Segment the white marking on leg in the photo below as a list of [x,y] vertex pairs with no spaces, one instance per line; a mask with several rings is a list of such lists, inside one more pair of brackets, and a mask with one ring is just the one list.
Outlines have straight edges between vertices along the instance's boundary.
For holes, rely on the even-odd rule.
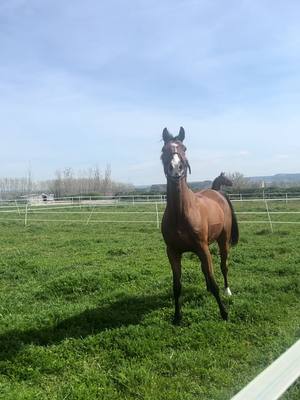
[[228,287],[226,288],[225,289],[225,295],[229,297],[229,296],[233,296],[232,295],[231,291],[229,287]]

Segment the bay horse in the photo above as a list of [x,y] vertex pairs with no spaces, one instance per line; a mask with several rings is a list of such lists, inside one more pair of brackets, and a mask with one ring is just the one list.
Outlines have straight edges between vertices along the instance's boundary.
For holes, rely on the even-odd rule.
[[183,252],[193,252],[199,257],[203,273],[205,277],[207,290],[213,294],[218,304],[221,316],[224,320],[228,320],[228,314],[221,300],[218,286],[214,277],[212,261],[209,245],[215,241],[219,244],[221,263],[221,270],[224,278],[225,294],[230,296],[231,292],[228,284],[227,275],[228,271],[227,262],[229,247],[238,243],[239,235],[237,220],[230,199],[216,190],[208,189],[195,193],[191,191],[187,185],[187,171],[192,172],[185,154],[186,148],[183,143],[185,136],[185,130],[181,127],[178,135],[174,137],[165,127],[162,134],[164,145],[162,149],[161,159],[167,180],[167,202],[165,211],[163,216],[161,230],[166,245],[167,255],[173,272],[173,289],[175,305],[174,323],[178,324],[181,319],[180,303],[181,287],[181,260]]
[[215,190],[219,191],[223,185],[226,186],[232,186],[233,184],[233,183],[230,179],[226,177],[224,172],[221,172],[219,176],[215,178],[213,182],[212,183],[212,189]]

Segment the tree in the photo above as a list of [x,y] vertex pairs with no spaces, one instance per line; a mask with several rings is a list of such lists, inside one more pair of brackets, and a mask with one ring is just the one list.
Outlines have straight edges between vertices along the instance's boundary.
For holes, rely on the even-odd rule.
[[225,175],[233,182],[233,189],[240,190],[250,186],[250,182],[249,178],[246,178],[242,173],[238,172],[233,172],[235,173],[229,173]]
[[107,164],[105,171],[103,183],[102,187],[103,193],[107,195],[111,195],[112,194],[112,190],[111,173],[111,168],[110,164]]

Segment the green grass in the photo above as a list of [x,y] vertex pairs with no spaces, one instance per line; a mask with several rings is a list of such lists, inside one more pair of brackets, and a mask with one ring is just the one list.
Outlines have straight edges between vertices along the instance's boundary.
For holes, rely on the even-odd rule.
[[[267,366],[299,338],[300,288],[299,225],[277,225],[272,235],[268,225],[240,225],[240,244],[231,250],[229,279],[233,297],[225,300],[229,311],[229,322],[222,321],[214,298],[206,292],[204,280],[195,256],[186,253],[183,260],[183,321],[179,327],[172,326],[173,306],[170,269],[165,253],[163,241],[155,223],[155,214],[133,216],[154,222],[150,224],[118,223],[86,223],[89,214],[64,214],[63,219],[75,219],[79,222],[34,222],[35,214],[29,215],[29,224],[25,227],[22,222],[0,221],[0,399],[23,399],[182,399],[228,399]],[[295,400],[300,398],[300,386],[296,383],[284,396],[284,400]],[[219,271],[217,249],[212,245],[212,250],[217,280],[222,287],[222,277]],[[108,217],[100,214],[93,214],[91,222]],[[123,206],[123,210],[133,211],[138,209]],[[109,218],[121,219],[120,214]],[[134,218],[124,214],[121,218]],[[56,214],[53,219],[63,218]],[[43,219],[52,217],[42,215]]]

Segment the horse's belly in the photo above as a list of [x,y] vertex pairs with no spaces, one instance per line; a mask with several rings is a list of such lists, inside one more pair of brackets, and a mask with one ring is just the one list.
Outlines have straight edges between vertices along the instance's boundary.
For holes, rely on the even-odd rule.
[[216,240],[220,235],[222,231],[224,224],[222,223],[213,223],[215,224],[210,224],[208,228],[208,238],[210,243]]
[[167,232],[163,230],[163,236],[167,246],[171,247],[171,248],[179,250],[180,252],[193,251],[194,251],[197,246],[196,247],[196,242],[194,238],[190,233],[185,230],[180,230],[182,229],[178,228],[171,231],[169,229]]

